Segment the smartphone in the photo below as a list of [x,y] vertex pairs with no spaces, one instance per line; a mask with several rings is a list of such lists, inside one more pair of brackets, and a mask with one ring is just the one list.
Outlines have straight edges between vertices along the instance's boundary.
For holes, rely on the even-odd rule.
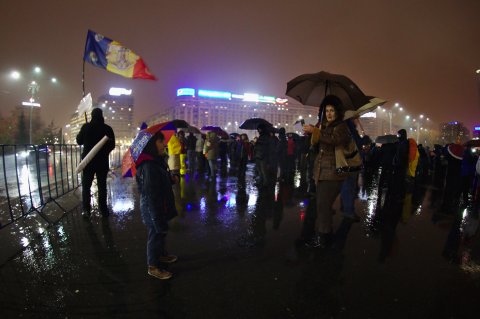
[[305,120],[303,119],[301,119],[300,122],[303,127],[305,124]]

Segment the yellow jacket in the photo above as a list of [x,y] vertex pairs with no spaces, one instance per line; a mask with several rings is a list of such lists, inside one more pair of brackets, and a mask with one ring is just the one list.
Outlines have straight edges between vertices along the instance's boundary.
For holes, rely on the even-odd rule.
[[180,141],[176,135],[173,135],[170,139],[167,145],[168,149],[168,154],[171,155],[177,155],[181,154],[181,151],[182,147]]

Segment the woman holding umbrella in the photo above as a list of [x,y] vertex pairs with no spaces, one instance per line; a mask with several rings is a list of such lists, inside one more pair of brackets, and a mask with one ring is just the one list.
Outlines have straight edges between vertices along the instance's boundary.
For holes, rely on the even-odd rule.
[[341,189],[342,183],[346,176],[336,172],[335,151],[335,147],[346,145],[350,142],[351,138],[347,126],[343,121],[343,106],[341,100],[332,94],[325,97],[320,106],[320,128],[310,125],[304,125],[304,133],[311,134],[311,144],[319,149],[314,165],[314,178],[316,185],[317,217],[318,231],[318,236],[309,245],[316,247],[326,247],[331,243],[333,226],[332,221],[333,210],[332,206]]
[[162,269],[162,264],[176,262],[177,256],[167,254],[165,248],[165,240],[168,229],[168,221],[177,215],[175,204],[174,196],[171,185],[178,181],[178,177],[174,178],[169,171],[165,159],[165,138],[162,132],[158,131],[150,139],[141,153],[136,162],[136,179],[140,196],[140,207],[142,219],[148,230],[147,249],[147,256],[148,274],[159,279],[168,279],[173,275],[169,271]]

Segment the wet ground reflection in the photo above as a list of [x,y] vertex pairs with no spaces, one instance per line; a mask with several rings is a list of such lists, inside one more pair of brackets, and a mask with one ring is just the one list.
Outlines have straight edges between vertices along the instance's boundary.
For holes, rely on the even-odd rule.
[[252,166],[242,183],[232,174],[209,181],[203,176],[187,175],[173,188],[179,215],[172,221],[167,246],[171,252],[179,255],[179,262],[168,267],[175,275],[170,282],[161,282],[146,275],[145,256],[146,233],[140,217],[134,179],[109,178],[109,200],[113,214],[107,219],[94,215],[90,221],[83,220],[78,212],[71,213],[57,225],[47,230],[15,259],[0,268],[0,298],[6,317],[22,312],[24,316],[34,316],[41,311],[45,317],[94,317],[237,318],[454,318],[468,317],[476,308],[480,287],[478,220],[468,209],[457,216],[440,215],[432,222],[435,211],[427,205],[431,193],[429,186],[421,185],[400,201],[392,203],[385,200],[386,187],[380,188],[380,174],[364,177],[356,205],[357,213],[363,218],[359,224],[341,216],[338,200],[335,205],[333,246],[327,249],[313,249],[304,246],[302,240],[313,230],[312,217],[315,213],[315,200],[305,194],[301,183],[277,182],[275,187],[258,190],[254,183]]

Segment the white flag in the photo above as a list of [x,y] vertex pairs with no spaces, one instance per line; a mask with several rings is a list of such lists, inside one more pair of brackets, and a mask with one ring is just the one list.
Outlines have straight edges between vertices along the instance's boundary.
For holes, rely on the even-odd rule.
[[81,114],[86,112],[90,112],[92,109],[92,100],[91,93],[89,93],[84,97],[82,98],[78,106],[78,113]]

